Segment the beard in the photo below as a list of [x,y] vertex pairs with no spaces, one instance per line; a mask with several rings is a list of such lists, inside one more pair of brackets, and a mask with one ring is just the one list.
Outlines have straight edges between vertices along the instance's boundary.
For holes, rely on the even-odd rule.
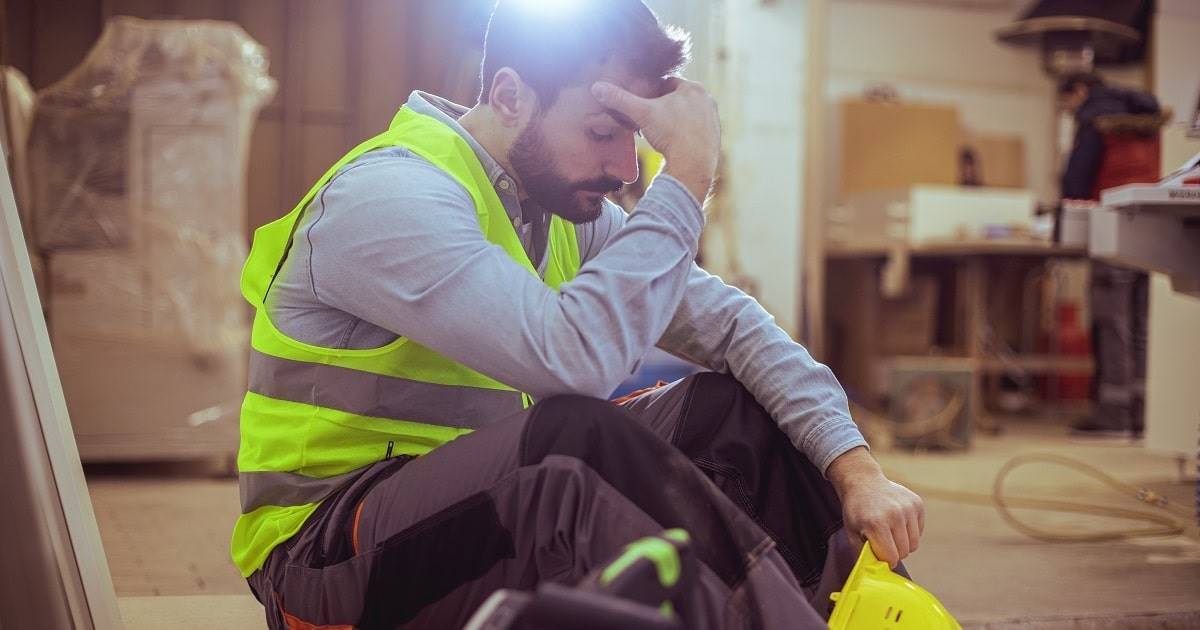
[[[603,202],[602,195],[618,191],[623,185],[619,179],[608,177],[579,181],[571,181],[554,170],[553,159],[542,133],[540,121],[534,118],[518,137],[508,155],[509,162],[530,200],[542,208],[574,224],[593,222],[600,216]],[[582,192],[597,193],[593,196],[582,196]]]

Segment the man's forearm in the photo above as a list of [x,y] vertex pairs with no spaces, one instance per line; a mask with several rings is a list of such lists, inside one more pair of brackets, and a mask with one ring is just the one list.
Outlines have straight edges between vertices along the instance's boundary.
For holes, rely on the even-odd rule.
[[815,360],[774,323],[774,319],[757,301],[695,266],[680,306],[658,345],[668,351],[696,362],[714,371],[730,373],[749,390],[778,423],[791,442],[824,473],[835,458],[848,450],[866,443],[850,416],[845,393],[830,370]]
[[865,447],[858,446],[840,455],[831,463],[826,471],[826,476],[835,487],[841,497],[853,490],[856,484],[861,484],[866,480],[884,476],[882,468]]

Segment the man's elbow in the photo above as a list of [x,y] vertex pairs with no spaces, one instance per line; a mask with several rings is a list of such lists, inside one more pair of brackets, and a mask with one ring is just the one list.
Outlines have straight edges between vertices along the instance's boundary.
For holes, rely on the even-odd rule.
[[553,384],[540,393],[539,399],[557,395],[579,395],[602,399],[607,399],[612,392],[624,381],[628,374],[624,368],[599,364],[587,364],[579,362],[568,366],[565,366],[553,373],[547,381]]
[[607,399],[612,392],[617,388],[624,379],[600,374],[578,374],[569,376],[563,379],[564,391],[561,393],[569,393],[603,399]]

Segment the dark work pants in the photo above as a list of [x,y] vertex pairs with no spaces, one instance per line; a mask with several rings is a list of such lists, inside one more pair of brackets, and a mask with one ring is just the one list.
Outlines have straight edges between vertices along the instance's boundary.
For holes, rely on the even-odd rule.
[[1144,405],[1148,308],[1148,277],[1146,273],[1093,261],[1090,293],[1092,316],[1092,340],[1096,366],[1093,383],[1094,425],[1104,429],[1141,431],[1144,424],[1143,409]]
[[266,609],[271,628],[321,626],[375,628],[459,628],[491,593],[499,588],[532,589],[543,580],[573,585],[617,555],[628,542],[677,526],[689,531],[699,573],[676,602],[677,611],[688,628],[821,628],[828,611],[828,593],[840,587],[857,555],[840,532],[840,506],[830,484],[792,446],[750,394],[730,377],[701,373],[632,401],[622,408],[605,401],[573,396],[552,398],[511,419],[492,424],[411,461],[389,460],[368,468],[356,481],[326,500],[298,535],[274,551],[248,582]]

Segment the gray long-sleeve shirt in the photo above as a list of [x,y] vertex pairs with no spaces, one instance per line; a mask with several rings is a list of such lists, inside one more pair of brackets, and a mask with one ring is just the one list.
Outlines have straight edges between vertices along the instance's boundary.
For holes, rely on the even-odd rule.
[[[268,315],[280,330],[303,342],[334,348],[377,348],[402,335],[537,398],[569,393],[605,397],[635,369],[652,345],[714,370],[730,373],[752,392],[792,440],[822,471],[846,450],[866,444],[849,415],[845,394],[831,372],[786,335],[755,300],[693,264],[703,220],[700,204],[679,182],[666,175],[659,176],[630,215],[607,201],[598,220],[576,226],[582,262],[577,277],[554,292],[482,236],[471,197],[452,177],[402,147],[372,150],[347,165],[323,188],[302,215],[284,265],[267,298]],[[548,221],[540,211],[519,204],[514,179],[456,122],[466,109],[432,95],[414,92],[407,105],[448,125],[467,140],[481,161],[539,273],[544,272]]]

